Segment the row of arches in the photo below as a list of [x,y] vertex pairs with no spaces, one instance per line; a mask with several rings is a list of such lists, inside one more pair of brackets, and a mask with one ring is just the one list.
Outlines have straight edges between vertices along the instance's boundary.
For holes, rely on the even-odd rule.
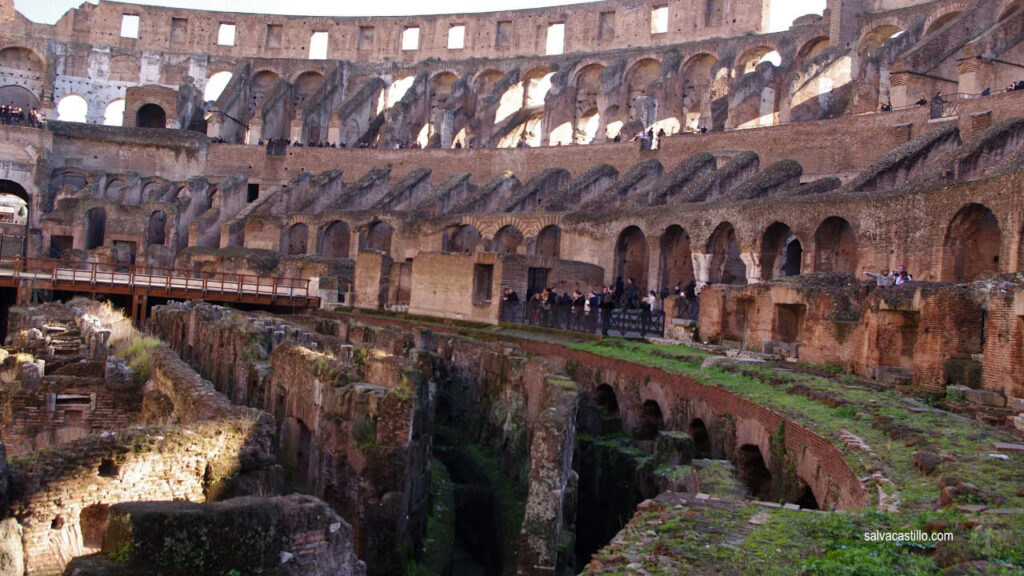
[[[350,225],[342,220],[334,220],[317,227],[315,239],[315,255],[330,258],[353,258],[351,247],[352,237]],[[374,221],[358,229],[358,245],[360,251],[373,251],[390,253],[392,236],[395,229],[389,224],[381,221]],[[291,256],[309,255],[310,229],[307,223],[295,223],[282,229],[281,252]]]
[[[86,123],[89,113],[89,105],[86,99],[80,95],[72,93],[65,96],[57,102],[57,120],[67,122],[73,122]],[[160,105],[153,103],[146,103],[137,109],[134,121],[134,127],[159,128],[165,128],[167,124],[167,113]],[[102,124],[109,126],[124,126],[125,98],[116,98],[108,103],[104,110]]]
[[503,226],[495,233],[493,239],[485,241],[478,229],[474,225],[462,224],[449,227],[442,236],[442,251],[450,253],[474,253],[478,251],[491,252],[502,254],[515,254],[524,251],[529,255],[556,258],[560,257],[561,229],[555,225],[550,225],[541,229],[535,237],[526,237],[522,231],[514,225]]
[[[693,459],[728,458],[735,464],[737,479],[742,483],[750,497],[757,500],[775,500],[780,496],[807,509],[819,509],[819,501],[810,484],[798,476],[794,479],[798,485],[784,495],[780,479],[774,478],[760,447],[755,444],[737,442],[737,446],[722,446],[720,438],[718,447],[714,445],[707,425],[701,417],[693,417],[685,430],[693,440]],[[665,415],[658,400],[646,399],[639,407],[639,414],[633,429],[628,431],[638,442],[654,441],[666,427]],[[592,399],[604,418],[623,421],[616,392],[610,384],[599,384],[592,390]]]

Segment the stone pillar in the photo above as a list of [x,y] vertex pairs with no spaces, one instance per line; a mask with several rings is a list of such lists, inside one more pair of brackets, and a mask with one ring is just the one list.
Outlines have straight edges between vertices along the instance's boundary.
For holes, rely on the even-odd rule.
[[761,282],[761,275],[760,254],[756,252],[741,252],[739,256],[744,263],[746,268],[746,278],[747,284],[756,284]]
[[980,58],[972,57],[960,60],[957,65],[959,80],[958,91],[963,94],[979,94],[987,88],[991,89],[995,78],[993,65],[989,62],[984,62]]
[[911,88],[911,74],[905,71],[895,72],[890,72],[890,98],[893,108],[899,108],[913,104],[915,100],[910,92]]
[[336,144],[341,144],[341,125],[340,121],[336,119],[332,119],[328,124],[327,135],[327,140]]
[[701,290],[708,284],[711,260],[712,260],[712,254],[693,252],[691,255],[694,274],[694,278],[697,292]]
[[307,138],[304,138],[303,131],[303,119],[301,111],[296,111],[296,118],[291,121],[289,131],[289,136],[290,140],[295,141],[297,140],[307,145]]
[[255,118],[250,121],[246,134],[246,144],[257,144],[262,136],[262,129],[263,127],[262,120]]
[[219,115],[213,114],[207,122],[207,136],[210,138],[214,138],[221,137],[222,133],[224,119]]

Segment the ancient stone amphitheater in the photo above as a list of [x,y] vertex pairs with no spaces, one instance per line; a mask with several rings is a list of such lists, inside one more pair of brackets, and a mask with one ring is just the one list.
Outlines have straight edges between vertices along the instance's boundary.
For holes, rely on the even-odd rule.
[[[0,1],[0,302],[5,346],[0,352],[0,575],[242,575],[895,574],[1024,574],[1024,514],[1024,0],[829,0],[824,15],[803,15],[786,31],[768,33],[769,0],[614,0],[529,10],[458,15],[354,18],[241,14],[101,2],[69,10],[55,25],[36,24]],[[867,276],[905,267],[907,280]]]

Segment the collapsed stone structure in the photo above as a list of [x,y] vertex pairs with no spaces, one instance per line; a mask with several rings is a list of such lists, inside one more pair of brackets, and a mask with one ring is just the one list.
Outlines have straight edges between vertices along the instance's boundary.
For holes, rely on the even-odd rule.
[[[604,2],[518,12],[401,18],[319,18],[216,13],[103,2],[70,10],[54,27],[31,23],[7,4],[0,8],[0,102],[41,110],[47,125],[0,125],[0,191],[26,201],[26,223],[1,223],[0,256],[63,259],[58,268],[197,280],[215,273],[318,280],[320,303],[498,325],[503,289],[525,296],[549,286],[585,290],[630,276],[643,291],[695,284],[701,304],[696,318],[670,318],[687,304],[669,298],[666,336],[750,348],[932,393],[962,396],[989,421],[1024,428],[1024,205],[1023,91],[1002,90],[1017,79],[1024,43],[1024,1],[830,0],[825,15],[800,17],[788,31],[766,34],[765,1],[678,0],[671,2]],[[326,553],[352,573],[391,574],[424,542],[454,541],[426,533],[430,502],[447,494],[453,513],[446,521],[464,542],[498,551],[488,570],[536,574],[577,570],[618,529],[640,499],[686,484],[702,474],[688,453],[732,460],[751,495],[817,508],[898,508],[899,494],[871,447],[849,432],[829,435],[741,397],[678,375],[526,341],[507,346],[436,334],[419,327],[375,329],[326,312],[287,321],[175,303],[155,310],[149,327],[171,347],[151,351],[147,378],[110,355],[106,325],[55,309],[34,323],[14,313],[13,344],[32,353],[32,362],[13,354],[3,438],[11,457],[10,528],[29,574],[55,574],[83,552],[125,546],[126,536],[98,528],[110,514],[157,532],[192,507],[119,505],[127,500],[216,500],[303,487],[324,501],[284,498],[201,507],[212,523],[243,508],[289,533],[318,533],[308,551],[278,549],[285,574]],[[54,282],[0,274],[5,303],[51,290]],[[121,484],[126,472],[174,476],[163,491],[133,494]],[[905,264],[915,281],[899,288],[877,288],[863,274]],[[631,491],[620,501],[601,489],[597,470],[620,469]],[[52,498],[43,481],[77,492],[98,481],[104,502]],[[135,567],[159,565],[169,550],[147,549],[128,559]],[[490,510],[487,527],[459,521],[459,506]],[[69,565],[83,575],[110,568],[108,558],[92,557]],[[222,93],[204,103],[205,88],[216,74],[231,75]],[[655,145],[628,141],[647,129],[667,132]],[[152,452],[188,453],[176,463],[149,463]],[[70,121],[65,103],[85,101],[84,122]],[[942,490],[985,499],[961,482]],[[484,448],[500,463],[497,471],[479,465]],[[645,457],[673,464],[654,475]]]

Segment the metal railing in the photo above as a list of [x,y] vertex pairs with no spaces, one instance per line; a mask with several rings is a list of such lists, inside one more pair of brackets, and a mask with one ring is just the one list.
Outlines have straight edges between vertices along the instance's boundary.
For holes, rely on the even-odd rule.
[[525,303],[519,302],[513,304],[503,303],[500,313],[500,318],[502,322],[594,334],[601,333],[607,335],[629,338],[645,338],[649,336],[660,337],[664,334],[665,316],[663,310],[645,311],[638,308],[590,309],[562,304],[545,305],[532,300]]
[[125,265],[43,258],[18,258],[12,259],[10,267],[0,267],[0,276],[68,285],[78,288],[87,287],[114,286],[133,290],[168,293],[189,293],[193,296],[202,297],[209,295],[231,296],[242,295],[280,299],[308,299],[312,297],[309,279],[266,277],[256,275],[221,272],[202,272],[164,267]]

